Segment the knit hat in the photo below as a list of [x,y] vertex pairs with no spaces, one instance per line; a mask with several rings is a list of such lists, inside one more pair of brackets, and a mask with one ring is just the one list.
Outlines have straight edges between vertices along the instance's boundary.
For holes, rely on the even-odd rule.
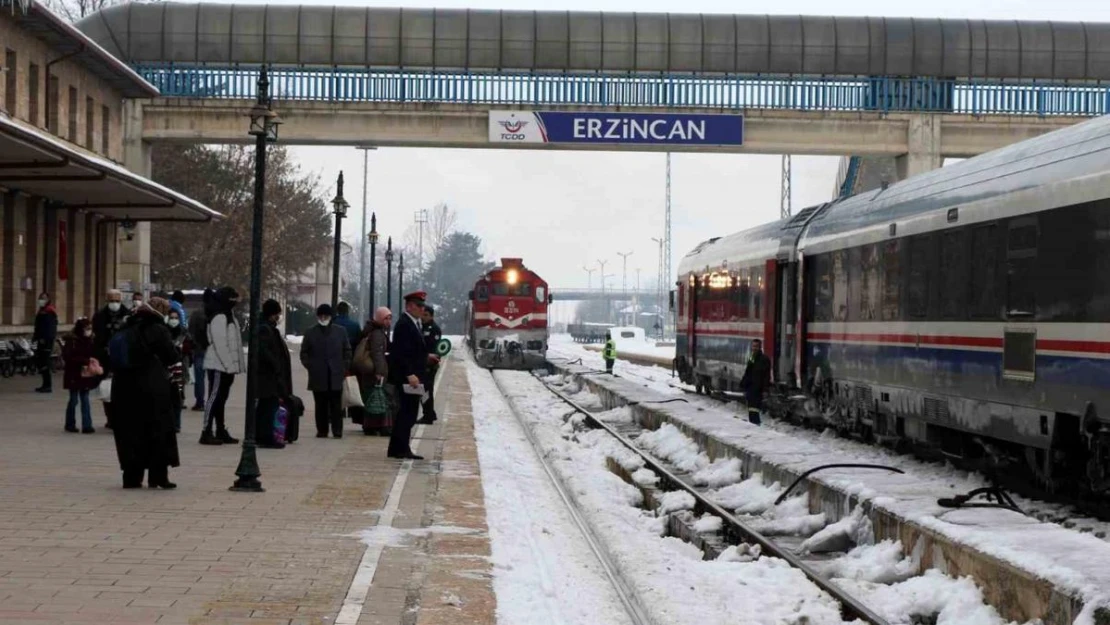
[[323,316],[332,317],[333,315],[333,310],[330,304],[326,303],[319,305],[316,311],[316,316],[319,317]]
[[261,315],[265,319],[275,315],[281,314],[282,308],[280,304],[275,300],[269,299],[262,303]]

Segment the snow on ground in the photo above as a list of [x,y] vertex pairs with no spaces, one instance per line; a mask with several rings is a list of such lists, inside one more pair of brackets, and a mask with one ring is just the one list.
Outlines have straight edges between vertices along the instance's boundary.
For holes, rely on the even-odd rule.
[[538,624],[581,625],[625,624],[630,622],[603,572],[538,461],[518,424],[498,394],[491,378],[467,356],[465,360],[472,394],[472,409],[491,545],[494,590],[497,598],[497,621],[499,625],[534,625]]
[[[640,492],[607,470],[604,458],[619,445],[601,430],[576,434],[577,442],[570,441],[561,421],[565,406],[546,391],[538,382],[523,372],[497,372],[509,390],[510,399],[523,413],[545,454],[576,499],[623,576],[635,591],[655,622],[676,625],[776,625],[806,622],[812,625],[842,623],[838,604],[785,562],[774,558],[761,558],[750,561],[703,561],[701,551],[675,538],[663,537],[662,518],[632,505],[641,501]],[[468,371],[474,396],[490,404],[489,396],[497,393],[487,373],[471,365]],[[516,436],[499,440],[500,453],[515,456],[524,455]],[[487,474],[483,463],[483,481],[498,479]],[[512,417],[496,417],[507,422]],[[475,401],[476,420],[479,407]]]
[[653,340],[633,340],[616,338],[615,343],[619,359],[621,353],[668,359],[673,359],[675,355],[675,345],[661,346],[657,346]]
[[[685,394],[673,385],[669,370],[618,362],[616,378],[601,375],[595,379],[632,401],[649,401],[683,394],[685,401],[661,404],[654,408],[669,415],[674,420],[735,447],[748,450],[772,464],[798,472],[823,464],[849,462],[882,464],[903,469],[904,475],[856,469],[831,469],[811,477],[841,491],[857,495],[901,517],[1043,577],[1058,586],[1076,593],[1090,605],[1110,603],[1110,543],[1089,533],[1081,533],[1005,510],[979,509],[950,510],[936,505],[937,498],[954,496],[987,485],[981,476],[943,464],[922,462],[910,456],[769,419],[760,428],[735,418],[740,404],[726,404],[704,397]],[[577,344],[553,342],[552,351],[557,358],[582,359],[583,367],[600,366],[600,357]],[[1066,516],[1067,511],[1055,506],[1014,497],[1023,509],[1054,510]],[[1080,525],[1105,532],[1110,524],[1081,518]],[[798,523],[798,516],[784,517],[783,524]]]

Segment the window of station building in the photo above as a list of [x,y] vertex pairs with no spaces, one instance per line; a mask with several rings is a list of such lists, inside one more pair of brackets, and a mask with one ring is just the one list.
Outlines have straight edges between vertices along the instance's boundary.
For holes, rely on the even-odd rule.
[[909,253],[907,274],[907,316],[916,319],[922,319],[929,316],[929,301],[930,285],[932,281],[932,246],[933,240],[930,234],[909,239],[908,244]]
[[974,262],[970,263],[970,316],[977,318],[995,318],[999,316],[998,272],[1000,244],[997,224],[974,227],[971,233],[971,245],[975,255]]
[[34,125],[39,125],[40,84],[39,83],[39,66],[33,63],[29,65],[28,76],[28,97],[29,103],[28,119]]
[[938,290],[938,299],[940,306],[940,317],[946,319],[961,319],[965,317],[968,282],[968,256],[966,231],[959,229],[943,232],[940,236]]
[[68,89],[68,116],[67,139],[72,143],[76,143],[78,134],[78,90],[71,85]]
[[54,134],[58,134],[59,124],[59,110],[60,106],[59,95],[59,80],[57,76],[49,76],[48,80],[46,98],[47,120],[47,129]]
[[6,49],[5,62],[5,108],[10,115],[16,116],[18,75],[17,68],[17,54],[14,50]]
[[95,150],[94,142],[95,120],[95,106],[94,101],[91,97],[87,97],[85,101],[85,147],[91,150]]
[[882,261],[881,265],[882,281],[881,318],[885,321],[894,321],[900,319],[901,309],[901,263],[902,246],[901,239],[896,239],[882,244]]
[[111,110],[108,106],[101,106],[101,153],[107,157],[109,154],[110,126]]
[[1013,219],[1009,222],[1007,236],[1006,291],[1006,316],[1011,317],[1033,317],[1036,313],[1036,271],[1038,240],[1038,224],[1036,216]]

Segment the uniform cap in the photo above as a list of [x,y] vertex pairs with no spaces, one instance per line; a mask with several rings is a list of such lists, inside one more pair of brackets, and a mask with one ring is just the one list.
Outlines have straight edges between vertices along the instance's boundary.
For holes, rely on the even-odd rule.
[[403,296],[404,302],[415,301],[419,301],[422,303],[426,300],[427,296],[426,291],[415,291],[407,294]]

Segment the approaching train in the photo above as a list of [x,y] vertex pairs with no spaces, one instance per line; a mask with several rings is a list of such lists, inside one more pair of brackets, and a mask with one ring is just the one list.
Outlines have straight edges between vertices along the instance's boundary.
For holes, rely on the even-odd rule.
[[468,342],[479,365],[490,368],[529,369],[541,367],[545,364],[548,339],[547,311],[551,299],[547,283],[535,273],[525,267],[520,258],[502,258],[500,267],[494,268],[478,280],[469,295],[468,316]]
[[1102,499],[1110,494],[1110,117],[1103,117],[982,155],[873,191],[813,207],[781,221],[701,243],[680,262],[678,281],[676,368],[684,381],[701,389],[738,390],[752,339],[761,339],[772,362],[777,388],[770,405],[783,416],[829,426],[864,439],[911,447],[928,455],[957,458],[1003,483],[1034,484],[1042,490]]

